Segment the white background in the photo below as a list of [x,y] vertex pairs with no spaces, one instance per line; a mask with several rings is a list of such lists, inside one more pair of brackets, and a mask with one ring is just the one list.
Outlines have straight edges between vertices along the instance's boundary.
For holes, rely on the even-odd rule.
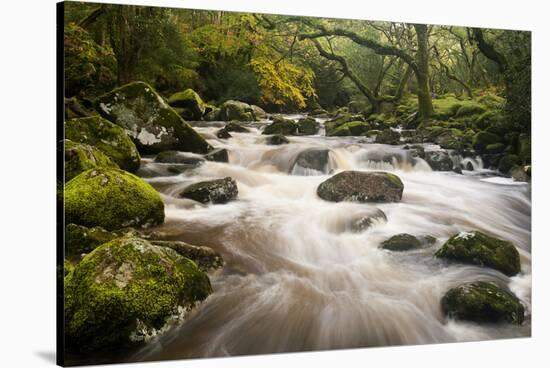
[[[0,12],[0,77],[0,148],[1,152],[0,291],[0,367],[36,367],[53,366],[55,357],[55,0],[12,0],[2,1]],[[392,0],[359,1],[343,0],[331,1],[295,0],[255,1],[251,0],[153,1],[134,1],[117,2],[194,8],[268,12],[272,13],[462,25],[532,30],[533,36],[533,304],[532,338],[476,343],[362,349],[316,353],[304,353],[156,363],[145,363],[147,367],[233,367],[237,368],[280,367],[373,367],[377,366],[438,367],[547,367],[550,346],[549,301],[548,289],[550,262],[548,231],[548,157],[549,121],[550,19],[544,1],[523,1],[454,0],[450,1]]]

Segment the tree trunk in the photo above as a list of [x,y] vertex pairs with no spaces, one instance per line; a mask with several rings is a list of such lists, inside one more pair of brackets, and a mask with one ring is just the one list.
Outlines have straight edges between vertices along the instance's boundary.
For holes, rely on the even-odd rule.
[[418,47],[416,55],[416,61],[418,68],[416,74],[418,84],[417,91],[419,110],[420,119],[424,120],[427,119],[433,115],[433,108],[429,85],[429,52],[428,41],[427,26],[422,24],[415,24],[414,27],[416,31]]

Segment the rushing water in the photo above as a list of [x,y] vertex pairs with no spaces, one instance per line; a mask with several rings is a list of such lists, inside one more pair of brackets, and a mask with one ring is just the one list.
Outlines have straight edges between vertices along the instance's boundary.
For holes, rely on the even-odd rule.
[[[227,265],[210,276],[214,292],[188,316],[185,322],[153,340],[125,360],[154,360],[409,344],[436,343],[530,336],[531,273],[530,228],[530,184],[519,184],[483,169],[480,160],[453,158],[465,166],[469,160],[475,169],[462,175],[451,172],[433,172],[423,160],[412,159],[402,147],[370,143],[366,138],[313,136],[290,137],[290,145],[267,146],[259,128],[267,122],[251,124],[251,133],[236,133],[228,140],[216,139],[215,132],[223,123],[200,123],[196,128],[214,146],[229,149],[229,163],[207,162],[197,168],[178,175],[168,175],[164,166],[145,158],[142,171],[152,176],[146,179],[162,193],[165,202],[166,222],[152,231],[159,237],[212,247],[223,255]],[[528,314],[524,325],[482,325],[447,320],[440,309],[440,299],[449,288],[473,280],[492,280],[507,285],[524,303]],[[450,265],[433,257],[433,253],[454,233],[476,229],[513,242],[521,254],[522,274],[511,278],[491,269],[465,265]],[[337,171],[350,170],[390,170],[404,182],[403,199],[398,203],[363,204],[326,202],[316,196],[316,187]],[[228,176],[238,182],[238,200],[222,205],[202,205],[176,196],[189,183]],[[390,236],[405,232],[418,236],[429,235],[438,238],[434,246],[406,252],[391,252],[380,249],[379,244]],[[322,172],[294,166],[297,154],[311,148],[330,148],[328,163]],[[376,213],[377,209],[384,211],[365,231],[353,231],[352,223],[366,214]],[[383,162],[379,157],[391,157]]]

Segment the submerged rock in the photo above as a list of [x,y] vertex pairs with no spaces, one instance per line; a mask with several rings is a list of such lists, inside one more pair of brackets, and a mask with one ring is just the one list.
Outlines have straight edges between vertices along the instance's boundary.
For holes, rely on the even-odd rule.
[[211,151],[208,154],[204,155],[204,158],[209,161],[221,162],[228,163],[229,161],[229,157],[227,149],[223,148],[219,148]]
[[449,155],[446,151],[429,151],[425,152],[424,159],[434,171],[453,171],[453,162]]
[[239,122],[235,121],[230,121],[232,122],[227,123],[224,129],[228,132],[247,133],[251,131],[247,128],[242,126]]
[[69,140],[64,140],[64,157],[65,181],[68,181],[84,171],[95,168],[103,167],[108,168],[118,168],[117,164],[99,150],[87,144],[76,143]]
[[113,230],[125,227],[136,226],[145,226],[159,224],[164,221],[164,205],[159,194],[151,185],[134,175],[119,169],[111,169],[99,168],[85,171],[74,178],[66,184],[64,193],[66,222],[73,223],[89,227],[100,226],[108,230]]
[[345,171],[333,176],[319,185],[317,189],[317,193],[320,198],[330,201],[337,202],[343,201],[364,202],[396,202],[401,200],[403,189],[403,184],[400,178],[394,174],[383,172],[373,172]]
[[371,208],[367,207],[359,213],[355,213],[350,216],[324,216],[323,223],[329,231],[336,234],[349,232],[352,233],[358,233],[364,231],[378,223],[382,223],[387,221],[387,217],[383,211],[377,208]]
[[228,139],[233,137],[225,127],[220,129],[216,132],[216,137],[222,139]]
[[174,111],[151,86],[143,82],[133,82],[118,88],[98,98],[96,102],[98,110],[102,115],[116,124],[124,128],[128,135],[133,138],[136,145],[141,152],[148,153],[156,153],[166,150],[174,150],[204,153],[208,151],[211,147],[203,138]]
[[237,198],[238,192],[236,181],[230,177],[224,177],[226,178],[200,182],[191,185],[187,187],[180,193],[180,197],[187,198],[203,203],[208,203],[221,204],[226,203]]
[[202,272],[206,272],[223,267],[224,262],[222,256],[209,247],[192,245],[181,241],[174,241],[153,240],[149,241],[154,245],[159,246],[168,247],[174,250],[179,254],[194,261]]
[[301,135],[314,135],[318,133],[319,129],[319,125],[315,119],[310,117],[305,117],[307,118],[302,118],[298,120],[297,124],[298,134]]
[[204,158],[190,154],[187,154],[183,152],[173,151],[162,151],[156,155],[154,161],[160,163],[173,163],[193,165],[198,166],[206,160]]
[[147,336],[152,336],[165,325],[170,317],[174,317],[190,309],[198,302],[205,299],[212,291],[208,276],[198,268],[194,262],[180,255],[172,249],[153,245],[149,242],[140,238],[129,236],[115,239],[98,247],[84,258],[65,279],[65,299],[64,307],[66,344],[71,349],[84,352],[90,352],[103,348],[111,349],[130,345],[145,340]]
[[445,314],[452,318],[483,323],[491,323],[506,322],[514,324],[521,324],[524,319],[524,307],[516,296],[510,292],[499,287],[491,283],[480,281],[463,285],[450,289],[444,296],[441,301],[441,305]]
[[520,259],[519,254],[514,245],[510,242],[495,238],[478,231],[473,231],[469,232],[463,232],[453,235],[435,254],[436,257],[447,259],[449,260],[489,267],[500,271],[508,276],[513,276],[520,272]]
[[112,160],[122,169],[133,173],[139,169],[141,157],[135,145],[122,128],[96,115],[91,117],[66,120],[64,124],[65,137],[71,141],[90,145],[98,149]]
[[299,153],[296,158],[294,164],[292,165],[293,169],[297,166],[306,169],[315,170],[321,173],[325,173],[329,162],[329,154],[330,150],[323,148],[310,148]]
[[290,142],[289,141],[284,135],[280,134],[275,134],[266,138],[266,143],[270,145],[278,145],[287,144]]
[[404,233],[402,234],[398,234],[393,236],[381,243],[381,248],[394,251],[404,251],[408,250],[417,249],[422,246],[422,242],[414,236],[409,234]]

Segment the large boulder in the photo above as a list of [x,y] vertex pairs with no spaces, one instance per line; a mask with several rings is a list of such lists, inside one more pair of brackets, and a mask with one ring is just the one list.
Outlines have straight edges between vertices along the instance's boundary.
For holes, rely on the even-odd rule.
[[514,324],[521,324],[524,319],[524,307],[516,296],[510,292],[491,283],[479,281],[458,286],[449,290],[444,296],[441,301],[441,305],[444,313],[452,318],[483,323],[493,323],[506,322]]
[[263,119],[267,119],[267,113],[260,107],[256,105],[250,105],[250,109],[253,115],[254,119],[254,120],[258,121]]
[[262,134],[267,135],[275,134],[290,135],[297,135],[298,130],[298,126],[293,120],[287,119],[280,117],[276,117],[271,124],[265,127]]
[[381,243],[381,248],[388,250],[395,251],[403,251],[417,249],[422,246],[422,242],[414,236],[409,234],[404,233],[402,234],[398,234],[393,236]]
[[143,82],[134,82],[118,88],[100,97],[96,101],[97,109],[103,116],[125,129],[128,135],[133,138],[136,145],[141,152],[150,154],[166,150],[173,150],[188,151],[198,153],[205,153],[211,148],[205,140],[173,110],[151,86]]
[[108,231],[101,227],[87,227],[71,223],[65,227],[65,251],[66,255],[79,255],[83,253],[88,253],[100,245],[108,242],[123,235],[120,233]]
[[223,121],[229,121],[233,120],[242,121],[254,121],[255,119],[254,112],[252,107],[246,103],[238,101],[232,100],[228,100],[223,103],[220,107],[219,119]]
[[159,246],[169,247],[182,256],[193,260],[202,271],[206,272],[217,269],[222,267],[224,263],[222,256],[209,247],[192,245],[181,241],[151,240],[150,239],[151,244]]
[[510,242],[495,238],[478,231],[473,231],[469,232],[463,232],[453,235],[435,254],[436,257],[443,258],[449,260],[489,267],[500,271],[509,276],[513,276],[520,272],[520,259],[519,254],[514,245]]
[[66,222],[73,223],[89,227],[100,226],[108,230],[113,230],[131,226],[135,227],[159,224],[164,221],[164,204],[159,194],[151,185],[134,175],[119,169],[96,168],[86,171],[78,175],[66,184],[64,193]]
[[337,202],[343,201],[364,202],[396,202],[401,200],[404,187],[400,178],[394,174],[383,172],[373,172],[345,171],[333,176],[320,184],[317,189],[317,193],[320,198],[330,201]]
[[292,167],[292,171],[296,171],[297,168],[314,170],[320,173],[318,174],[326,173],[329,161],[329,154],[330,150],[325,148],[311,148],[301,152],[298,154]]
[[198,93],[191,89],[186,89],[186,90],[174,93],[168,99],[168,104],[173,107],[179,109],[183,109],[179,113],[184,119],[193,120],[201,120],[201,119],[205,113],[209,112],[212,108],[207,108],[207,106],[202,99]]
[[203,203],[208,203],[221,204],[226,203],[237,198],[238,192],[236,181],[230,177],[224,177],[226,178],[199,182],[191,185],[187,187],[180,193],[180,197],[194,200]]
[[298,120],[297,124],[298,134],[301,135],[314,135],[318,133],[319,129],[319,125],[315,119],[310,117],[305,117],[307,118],[302,118]]
[[100,349],[112,349],[134,344],[156,334],[169,320],[192,308],[196,303],[205,299],[212,291],[208,276],[198,268],[195,263],[167,247],[156,246],[141,238],[130,236],[125,236],[101,245],[83,259],[65,279],[65,294],[64,307],[66,343],[69,349],[87,353]]
[[446,151],[429,151],[425,153],[424,159],[434,171],[452,171],[454,165],[452,159]]
[[280,134],[274,134],[274,135],[267,137],[266,142],[269,145],[278,145],[287,144],[290,142],[289,141],[284,135]]
[[141,157],[135,145],[130,138],[121,127],[110,122],[97,115],[90,117],[66,120],[64,124],[65,137],[74,142],[87,144],[93,146],[101,151],[113,161],[122,169],[133,173],[139,169]]
[[70,180],[82,172],[91,169],[100,167],[113,168],[118,168],[117,164],[113,162],[110,158],[94,147],[86,144],[76,143],[69,140],[64,140],[65,178],[65,182]]

